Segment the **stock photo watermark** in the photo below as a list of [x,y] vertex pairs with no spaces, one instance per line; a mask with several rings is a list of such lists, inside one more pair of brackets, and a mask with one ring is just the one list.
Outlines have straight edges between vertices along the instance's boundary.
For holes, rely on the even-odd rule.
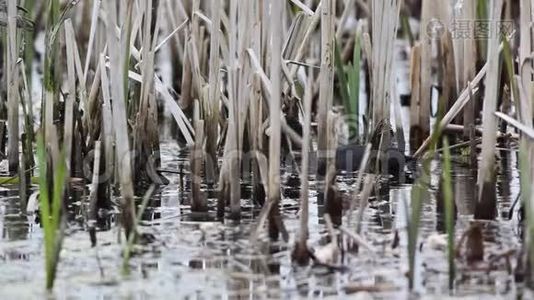
[[485,40],[495,38],[508,37],[512,35],[515,30],[515,23],[511,20],[504,20],[456,19],[447,24],[437,19],[431,19],[426,26],[426,33],[427,37],[433,39],[440,38],[446,29],[450,31],[453,39],[458,40],[466,40],[470,39],[479,40]]

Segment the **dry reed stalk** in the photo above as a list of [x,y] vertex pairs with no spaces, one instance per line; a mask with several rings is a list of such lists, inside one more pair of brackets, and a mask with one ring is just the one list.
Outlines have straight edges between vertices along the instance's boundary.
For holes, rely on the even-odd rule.
[[300,226],[299,234],[297,243],[292,256],[302,265],[307,264],[309,259],[309,254],[307,246],[307,241],[309,234],[308,224],[309,216],[309,184],[308,180],[309,168],[309,155],[311,144],[311,120],[312,96],[313,73],[310,71],[305,89],[304,102],[303,145],[301,149],[301,166],[301,178],[300,201],[300,212],[299,216]]
[[313,15],[314,13],[307,5],[298,0],[290,0],[290,1],[304,12],[309,15]]
[[7,59],[6,63],[7,73],[7,99],[8,121],[8,146],[7,153],[10,173],[14,173],[18,171],[19,165],[19,74],[17,66],[18,55],[19,51],[17,27],[17,5],[16,1],[7,1],[7,8],[8,25],[7,36]]
[[115,178],[115,161],[116,161],[114,153],[114,139],[113,118],[111,102],[111,97],[109,88],[109,82],[106,68],[105,67],[105,57],[104,53],[101,53],[99,61],[100,77],[102,96],[102,107],[101,116],[102,124],[103,148],[106,174],[108,178]]
[[101,148],[101,142],[96,140],[94,150],[94,158],[92,179],[89,200],[88,229],[91,241],[92,247],[96,246],[97,242],[96,233],[96,226],[98,211],[98,194],[99,178],[100,170]]
[[[194,138],[193,128],[183,110],[181,109],[176,100],[171,94],[169,90],[162,82],[157,76],[154,76],[155,85],[155,89],[163,99],[167,105],[180,130],[181,133],[184,137],[188,146],[194,145],[193,136]],[[137,82],[142,83],[142,76],[139,74],[129,70],[128,74],[129,78]],[[103,65],[109,67],[109,64],[105,64]]]
[[189,53],[188,47],[185,47],[183,59],[182,73],[181,90],[181,97],[179,101],[180,108],[184,110],[190,109],[192,107],[193,95],[193,87],[192,83],[193,79],[192,69],[190,57],[192,54]]
[[136,154],[135,159],[135,167],[137,171],[135,177],[135,182],[149,181],[156,184],[162,184],[161,180],[155,171],[155,167],[149,158],[158,155],[159,143],[159,138],[157,114],[157,105],[155,97],[154,69],[155,57],[155,48],[157,45],[160,20],[152,20],[152,9],[159,9],[157,1],[147,0],[141,8],[140,14],[144,16],[142,27],[142,43],[140,68],[142,79],[139,97],[139,107],[136,115],[133,146]]
[[371,62],[372,70],[371,90],[372,108],[372,129],[385,120],[389,125],[389,107],[391,99],[391,83],[393,71],[394,43],[397,31],[400,9],[400,0],[382,0],[374,2],[371,9],[372,33],[372,58]]
[[[295,39],[290,38],[292,35],[288,36],[286,44],[290,41],[294,46],[296,51],[291,51],[291,56],[286,53],[288,46],[284,46],[284,57],[286,60],[291,58],[294,61],[300,61],[304,55],[306,50],[308,49],[310,37],[321,19],[322,4],[323,2],[321,1],[316,8],[315,12],[310,16],[303,16],[303,22],[302,27],[296,32],[299,32],[295,35]],[[298,70],[298,66],[293,64],[290,68],[288,81],[292,81]],[[285,94],[289,90],[290,84],[286,84],[283,91]]]
[[102,80],[102,89],[111,89],[113,116],[112,115],[115,141],[116,159],[122,197],[120,202],[122,217],[121,217],[126,236],[129,239],[134,229],[135,208],[134,207],[134,193],[131,168],[131,156],[127,121],[125,88],[127,83],[127,74],[125,74],[125,54],[128,53],[128,48],[124,45],[128,45],[122,35],[119,40],[115,34],[115,29],[117,26],[117,21],[116,0],[105,1],[104,6],[107,12],[107,35],[108,51],[110,58],[110,63],[111,85],[106,85]]
[[202,42],[201,33],[201,29],[197,12],[200,10],[200,0],[192,0],[191,11],[190,10],[191,26],[191,37],[195,43],[196,48],[198,49],[202,49],[201,46],[201,40]]
[[33,169],[35,165],[34,157],[33,144],[35,140],[33,113],[33,107],[30,88],[26,74],[27,69],[23,60],[19,66],[20,70],[21,78],[23,85],[23,92],[20,98],[23,110],[24,118],[24,132],[22,135],[22,153],[20,163],[20,183],[19,188],[20,192],[21,206],[23,209],[27,209],[27,200],[29,197],[29,190],[33,173]]
[[456,89],[456,79],[455,81],[456,68],[454,58],[453,42],[452,35],[450,31],[445,31],[440,39],[441,55],[441,60],[440,69],[442,70],[441,83],[440,108],[442,109],[439,113],[439,117],[443,116],[453,105],[457,98]]
[[[236,141],[237,153],[237,159],[234,167],[239,171],[240,166],[243,164],[242,159],[242,152],[244,149],[244,138],[247,114],[250,103],[250,83],[252,79],[252,68],[247,57],[247,49],[254,40],[251,35],[255,18],[254,8],[251,2],[242,2],[238,7],[238,19],[236,23],[237,38],[236,57],[234,64],[240,67],[235,67],[237,71],[236,94],[235,109],[234,113],[236,117],[236,129],[235,133],[237,137]],[[237,181],[234,186],[235,194],[240,193],[240,186]],[[241,177],[243,175],[239,173],[237,175]]]
[[[272,90],[271,83],[269,79],[262,68],[258,59],[254,51],[250,48],[246,51],[250,59],[252,66],[260,77],[263,88],[264,97],[266,105],[270,105],[267,99],[271,98]],[[281,128],[284,134],[288,136],[292,142],[299,146],[302,146],[302,140],[298,133],[295,132],[287,123],[283,114],[279,114],[281,124]]]
[[[262,173],[259,163],[259,156],[265,157],[265,147],[264,142],[266,138],[262,128],[264,116],[261,79],[258,73],[251,71],[250,80],[252,88],[251,87],[248,121],[249,145],[253,154],[251,158],[251,164],[253,191],[253,200],[256,204],[263,205],[265,202],[265,192],[267,189],[267,176],[266,172]],[[261,53],[262,49],[262,18],[262,1],[254,1],[251,5],[251,18],[250,22],[252,23],[250,42],[250,49],[256,53]]]
[[277,239],[280,232],[282,230],[280,225],[282,221],[279,208],[280,196],[280,163],[281,129],[280,114],[282,95],[282,73],[281,69],[282,59],[282,39],[283,33],[280,18],[283,14],[285,6],[279,1],[275,1],[271,3],[270,21],[271,25],[271,44],[270,51],[271,57],[270,70],[272,89],[269,108],[270,125],[269,146],[269,161],[268,194],[268,201],[272,206],[269,213],[269,236],[273,239]]
[[[189,17],[184,13],[185,9],[184,9],[181,1],[165,0],[164,6],[165,5],[168,24],[173,28],[177,28],[179,19],[178,21],[176,14],[181,13],[180,21],[187,22]],[[184,48],[182,40],[183,37],[179,34],[174,35],[173,41],[170,45],[172,57],[172,62],[175,66],[182,62],[181,60],[185,57],[184,52]],[[177,10],[173,5],[174,2],[178,7]]]
[[334,39],[335,33],[334,29],[335,11],[335,0],[322,0],[321,27],[321,66],[319,78],[320,82],[319,100],[318,104],[317,121],[318,125],[317,130],[318,139],[317,143],[318,145],[317,154],[318,152],[319,165],[329,166],[328,161],[335,159],[328,151],[328,116],[333,104],[334,67]]
[[264,152],[265,148],[264,143],[264,134],[262,129],[262,125],[264,116],[262,103],[261,80],[258,74],[253,74],[252,81],[252,86],[251,99],[249,109],[249,138],[253,155],[251,159],[252,181],[254,193],[253,200],[258,204],[263,205],[265,201],[265,190],[267,189],[266,180],[267,174],[262,174],[259,164],[259,156],[265,156]]
[[412,122],[412,128],[416,126],[419,130],[420,137],[425,138],[430,136],[430,116],[431,94],[431,87],[432,83],[431,78],[431,71],[432,41],[432,37],[427,34],[427,27],[430,23],[430,21],[433,16],[433,1],[427,0],[422,0],[421,30],[420,28],[421,35],[420,40],[421,44],[420,79],[419,106],[420,104],[418,123],[414,124]]
[[[521,66],[519,73],[521,76],[522,84],[528,97],[532,97],[534,94],[533,82],[530,73],[533,69],[534,65],[531,58],[532,46],[532,42],[534,38],[534,33],[532,30],[532,14],[533,4],[531,0],[520,0],[520,33],[519,56],[519,66]],[[534,116],[534,105],[531,105],[530,110]]]
[[[476,63],[477,59],[476,46],[476,41],[473,39],[465,39],[459,42],[460,43],[458,51],[461,51],[461,54],[457,54],[455,49],[456,64],[457,82],[457,93],[459,94],[464,88],[468,86],[468,82],[472,81],[476,73]],[[468,102],[464,110],[463,116],[464,128],[464,138],[470,138],[470,127],[474,126],[475,122],[475,113],[476,101],[474,100]],[[467,20],[472,20],[476,19],[475,1],[463,1],[464,5],[462,19]],[[475,33],[471,29],[470,34]],[[456,39],[452,43],[458,43]]]
[[411,90],[410,111],[410,148],[415,149],[421,144],[424,137],[423,136],[421,129],[419,125],[422,122],[420,113],[421,105],[420,101],[421,97],[421,91],[420,87],[421,79],[421,46],[418,41],[412,48],[411,54],[410,69],[410,86]]
[[192,196],[191,203],[191,211],[196,212],[208,212],[207,200],[201,190],[202,174],[202,166],[204,159],[204,152],[203,148],[204,140],[204,121],[199,119],[199,105],[197,100],[195,103],[194,123],[195,129],[195,143],[190,154],[190,161],[192,177],[192,188],[191,192]]
[[397,147],[401,153],[405,153],[406,149],[406,146],[404,130],[404,123],[402,119],[402,111],[400,95],[399,94],[396,80],[392,80],[391,85],[391,94],[393,98],[393,105],[395,124],[396,132],[395,132],[397,143]]
[[[225,147],[225,152],[224,159],[227,160],[227,170],[229,178],[224,179],[229,187],[230,209],[230,217],[235,220],[239,220],[241,216],[240,194],[239,169],[239,136],[238,132],[239,128],[239,103],[238,88],[240,80],[238,65],[239,48],[238,41],[238,15],[238,3],[234,0],[230,1],[230,26],[228,35],[229,45],[229,56],[227,57],[228,79],[228,96],[230,101],[228,123],[228,135]],[[228,179],[233,177],[233,180]]]
[[67,19],[65,22],[65,32],[67,64],[67,74],[68,94],[65,100],[64,139],[64,144],[63,148],[66,161],[66,171],[69,176],[71,173],[71,166],[74,129],[74,106],[76,99],[76,84],[75,61],[75,52],[74,48],[76,47],[74,39],[74,30],[71,19]]
[[[500,67],[499,56],[499,38],[491,36],[488,41],[488,75],[486,76],[482,123],[483,125],[482,147],[481,158],[479,166],[477,185],[478,185],[478,198],[477,205],[475,209],[475,218],[484,219],[491,219],[495,216],[496,210],[495,171],[495,152],[497,133],[497,121],[494,113],[497,109]],[[496,21],[500,20],[502,8],[502,0],[493,0],[491,19]]]
[[214,1],[211,7],[211,12],[212,22],[210,44],[209,71],[209,93],[207,107],[208,112],[206,117],[207,121],[206,128],[206,134],[207,138],[206,145],[206,150],[208,157],[208,162],[206,171],[206,175],[208,182],[214,182],[216,177],[218,167],[217,162],[218,128],[220,97],[220,87],[219,83],[220,78],[219,74],[220,70],[220,30],[221,8],[221,1]]
[[[84,77],[84,81],[87,81],[87,78],[92,57],[96,35],[96,31],[98,27],[98,13],[100,9],[101,3],[100,1],[94,1],[93,4],[91,22],[89,34],[89,38],[87,47],[87,51],[85,59],[84,72],[83,71]],[[95,59],[95,65],[98,65],[98,55]]]

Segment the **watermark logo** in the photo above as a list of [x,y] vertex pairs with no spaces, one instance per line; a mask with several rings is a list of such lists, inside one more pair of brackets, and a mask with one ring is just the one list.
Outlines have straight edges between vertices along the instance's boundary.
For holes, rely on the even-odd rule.
[[428,22],[426,29],[427,38],[434,39],[440,38],[447,28],[451,33],[452,39],[461,40],[473,39],[476,40],[484,40],[496,38],[508,37],[512,35],[515,30],[515,25],[513,20],[485,20],[477,19],[473,20],[469,19],[455,19],[446,26],[439,20],[433,19]]
[[440,20],[436,19],[431,19],[427,25],[426,28],[426,33],[428,38],[435,39],[441,37],[445,30],[445,26],[444,25]]

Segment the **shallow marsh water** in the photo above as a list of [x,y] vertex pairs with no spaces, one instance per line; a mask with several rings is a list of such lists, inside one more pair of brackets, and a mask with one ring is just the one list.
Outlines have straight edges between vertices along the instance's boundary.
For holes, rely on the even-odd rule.
[[[323,267],[297,267],[291,264],[290,253],[298,226],[298,195],[292,192],[297,188],[283,185],[285,191],[282,203],[284,220],[291,237],[289,243],[279,242],[272,243],[264,236],[253,246],[249,240],[251,227],[258,213],[249,200],[243,200],[244,217],[239,225],[227,220],[223,224],[214,220],[202,222],[192,221],[188,203],[189,191],[187,155],[175,155],[180,152],[178,146],[172,142],[166,142],[162,147],[162,169],[184,170],[184,176],[176,175],[167,176],[171,184],[160,188],[145,213],[142,231],[154,235],[156,241],[143,247],[131,261],[131,274],[128,278],[121,275],[121,248],[118,242],[118,228],[111,217],[110,229],[98,232],[98,247],[92,248],[80,214],[82,202],[75,203],[60,262],[57,282],[53,295],[59,299],[149,299],[153,298],[218,299],[246,299],[318,297],[402,298],[408,297],[406,272],[407,266],[405,229],[406,217],[405,208],[410,198],[410,185],[391,187],[388,199],[372,199],[364,217],[363,236],[379,251],[374,255],[363,250],[358,254],[346,252],[343,256],[344,272],[333,272]],[[43,234],[35,219],[21,214],[16,187],[11,188],[2,187],[0,201],[0,299],[27,299],[44,297]],[[446,253],[430,245],[427,238],[441,232],[433,189],[425,202],[421,227],[421,246],[417,290],[420,295],[439,298],[448,294]],[[486,257],[518,248],[519,237],[517,217],[507,220],[507,213],[520,188],[513,158],[508,169],[501,168],[498,184],[499,213],[496,221],[484,223]],[[517,292],[513,276],[502,266],[491,272],[473,271],[466,267],[458,274],[456,295],[461,296],[507,298],[514,297]],[[467,170],[457,165],[454,172],[455,198],[458,207],[457,238],[464,232],[472,218],[474,179]],[[322,217],[322,206],[318,204],[315,178],[310,174],[310,247],[318,248],[325,244],[327,235]],[[354,174],[342,174],[338,179],[339,189],[348,199],[355,179]],[[355,285],[362,287],[380,287],[378,291],[347,295],[344,288]],[[393,250],[391,246],[396,229],[399,233],[400,245]],[[433,169],[433,187],[441,173],[436,162]],[[282,168],[283,183],[291,175],[288,168]]]

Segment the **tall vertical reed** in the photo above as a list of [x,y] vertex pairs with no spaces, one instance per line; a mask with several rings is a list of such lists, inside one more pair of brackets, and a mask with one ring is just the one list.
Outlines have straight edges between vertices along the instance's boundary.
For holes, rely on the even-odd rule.
[[9,135],[7,153],[9,164],[9,170],[12,174],[18,171],[19,163],[19,79],[19,70],[17,65],[17,61],[19,56],[19,40],[17,26],[17,5],[16,1],[8,1],[7,4],[8,28],[7,41],[7,86],[8,126],[8,137]]
[[[486,76],[482,123],[483,125],[482,150],[477,182],[478,188],[478,199],[474,217],[484,219],[491,219],[495,216],[496,212],[495,171],[495,151],[497,136],[497,120],[493,113],[497,110],[497,103],[500,69],[500,55],[499,46],[500,44],[498,36],[492,36],[488,41],[488,75]],[[491,19],[499,22],[502,9],[502,0],[492,0]]]
[[[110,85],[105,85],[102,81],[102,89],[110,89],[112,99],[113,119],[117,167],[122,197],[120,201],[122,222],[127,238],[134,234],[133,230],[134,214],[134,193],[132,180],[131,161],[131,156],[127,122],[126,106],[127,100],[125,95],[127,84],[128,74],[125,72],[128,64],[126,64],[129,51],[129,43],[124,40],[124,36],[118,38],[116,34],[116,28],[118,27],[117,18],[116,0],[104,1],[104,7],[107,13],[107,35],[108,51],[110,58],[110,72],[111,76]],[[122,31],[126,31],[127,24],[123,24]],[[102,74],[106,71],[102,69]]]
[[281,69],[282,57],[282,37],[283,35],[281,23],[279,19],[283,14],[285,6],[281,1],[275,1],[271,3],[270,21],[271,19],[271,46],[270,50],[271,56],[270,73],[271,77],[272,91],[269,106],[270,126],[269,149],[269,161],[268,200],[272,206],[269,216],[269,233],[272,238],[278,238],[281,219],[279,208],[280,196],[280,156],[281,134],[280,113],[282,92],[281,79],[282,73]]

